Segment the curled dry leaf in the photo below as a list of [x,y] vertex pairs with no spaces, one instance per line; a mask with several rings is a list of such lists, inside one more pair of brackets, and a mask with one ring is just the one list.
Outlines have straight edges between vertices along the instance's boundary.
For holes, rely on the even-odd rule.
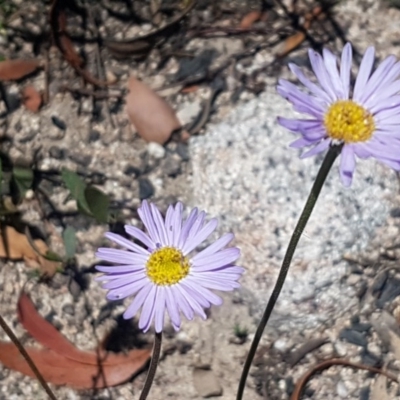
[[131,77],[128,82],[129,92],[126,98],[126,109],[130,120],[141,137],[148,142],[155,142],[163,145],[170,137],[173,131],[180,128],[181,125],[172,107],[163,99],[146,85],[135,78]]
[[38,112],[42,104],[42,97],[40,93],[36,90],[34,86],[30,85],[27,85],[22,91],[22,101],[24,105],[29,111],[34,112]]
[[[107,353],[102,350],[93,352],[79,350],[62,335],[38,313],[29,297],[26,293],[22,293],[18,303],[18,311],[20,320],[27,331],[40,343],[46,348],[41,349],[26,347],[28,353],[46,381],[59,385],[68,385],[78,389],[102,388],[117,385],[124,382],[142,369],[148,361],[151,351],[147,349],[134,349],[125,354]],[[7,367],[29,376],[34,377],[33,373],[13,343],[0,342],[0,361]]]
[[0,62],[0,81],[17,80],[31,74],[41,67],[41,62],[36,59],[14,59],[12,60],[6,60]]
[[12,226],[4,226],[0,231],[0,258],[4,258],[12,260],[24,260],[28,266],[39,269],[45,276],[53,276],[60,267],[61,266],[60,262],[47,260],[44,256],[49,250],[46,244],[42,240],[38,239],[33,240],[34,249],[28,240],[27,236],[17,231]]

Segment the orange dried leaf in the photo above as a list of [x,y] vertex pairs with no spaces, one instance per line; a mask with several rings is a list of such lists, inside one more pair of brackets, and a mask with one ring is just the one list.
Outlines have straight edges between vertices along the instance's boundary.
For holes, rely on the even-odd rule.
[[12,260],[23,260],[30,266],[39,269],[44,274],[48,276],[52,276],[60,266],[59,262],[47,260],[43,255],[47,254],[48,249],[47,245],[42,240],[38,239],[32,240],[38,252],[31,246],[27,237],[10,226],[5,226],[0,232],[0,258],[6,258]]
[[40,61],[36,59],[16,59],[12,60],[6,60],[0,62],[0,81],[17,80],[22,78],[34,72],[41,67]]
[[42,104],[42,97],[40,93],[36,90],[34,86],[30,85],[25,87],[22,91],[22,101],[24,105],[29,111],[34,112],[38,112]]
[[[70,342],[37,312],[36,308],[27,294],[22,292],[18,302],[18,313],[20,321],[27,331],[45,348],[41,349],[26,347],[26,349],[46,381],[59,385],[68,385],[79,389],[102,388],[117,385],[124,382],[137,373],[145,366],[150,356],[150,349],[133,349],[126,354],[106,352],[102,350],[92,351],[81,351]],[[7,367],[29,376],[34,377],[33,373],[13,343],[0,342],[0,361]]]
[[129,93],[126,98],[126,109],[130,120],[141,137],[148,142],[155,142],[163,145],[170,137],[173,131],[181,127],[181,125],[172,107],[163,99],[146,85],[132,76],[128,81]]
[[249,29],[255,22],[259,21],[262,16],[263,13],[260,11],[251,11],[243,17],[239,25],[239,28],[244,29]]
[[[149,358],[150,351],[143,349],[135,349],[126,354],[113,354],[109,353],[104,359],[99,358],[98,363],[94,365],[90,363],[79,362],[65,357],[49,349],[39,349],[31,347],[24,347],[39,370],[45,380],[56,385],[68,385],[77,389],[90,389],[114,386],[125,382],[144,367]],[[0,342],[0,362],[6,367],[17,371],[31,377],[35,377],[27,363],[13,343],[5,342]]]

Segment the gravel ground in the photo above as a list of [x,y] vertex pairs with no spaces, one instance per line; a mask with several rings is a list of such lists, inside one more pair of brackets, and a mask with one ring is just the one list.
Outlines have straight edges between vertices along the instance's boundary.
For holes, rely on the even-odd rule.
[[[167,331],[163,348],[163,357],[150,398],[155,400],[169,398],[180,400],[217,396],[224,400],[234,398],[242,366],[259,318],[271,289],[291,233],[322,159],[300,160],[296,151],[286,147],[293,137],[275,124],[275,116],[291,114],[290,106],[275,94],[276,76],[290,77],[286,65],[288,61],[307,66],[304,45],[277,64],[273,70],[266,68],[274,58],[269,48],[262,50],[227,69],[225,91],[217,98],[210,124],[188,143],[173,141],[164,146],[146,143],[134,133],[122,108],[110,100],[111,120],[107,117],[104,106],[89,99],[77,99],[58,90],[66,78],[71,87],[79,82],[54,51],[49,56],[52,65],[56,65],[50,86],[51,102],[37,114],[27,113],[21,106],[0,123],[4,134],[13,140],[7,150],[12,160],[30,161],[35,153],[39,168],[46,171],[66,167],[80,172],[109,195],[127,223],[138,224],[135,211],[142,198],[150,198],[164,211],[169,203],[181,200],[190,207],[199,207],[220,219],[218,234],[234,231],[236,244],[242,249],[241,263],[246,269],[241,289],[224,297],[224,307],[213,308],[207,321],[186,322],[178,334]],[[349,190],[342,187],[335,164],[298,248],[287,282],[257,354],[245,394],[245,399],[288,399],[296,381],[317,362],[334,356],[373,366],[384,366],[398,376],[400,369],[400,275],[398,271],[400,200],[398,178],[394,172],[370,160],[358,164],[353,186]],[[118,350],[128,348],[139,341],[151,344],[152,334],[138,334],[134,326],[121,323],[122,304],[107,305],[104,293],[93,280],[94,250],[105,243],[102,235],[109,227],[96,224],[84,217],[65,217],[63,222],[78,229],[77,269],[56,276],[51,284],[38,284],[31,279],[26,286],[40,312],[79,348],[90,349],[111,329],[118,331]],[[336,20],[361,55],[368,45],[375,45],[380,59],[389,54],[398,55],[400,11],[381,1],[341,1],[335,10]],[[303,397],[318,400],[390,400],[400,398],[399,387],[393,383],[386,384],[369,372],[336,366],[311,379]],[[179,71],[179,61],[173,57],[159,70],[161,56],[156,49],[145,63],[133,63],[105,57],[105,69],[123,82],[133,73],[155,88],[166,86],[170,77]],[[15,313],[18,294],[31,274],[23,263],[3,262],[0,269],[0,295],[1,313],[26,345],[33,343],[19,323]],[[0,399],[46,399],[37,382],[0,366]],[[137,398],[146,376],[143,372],[131,382],[106,391],[76,391],[65,386],[54,389],[58,399],[126,399]],[[185,50],[199,53],[205,49],[216,49],[220,54],[210,63],[214,68],[249,46],[247,39],[232,37],[190,40]],[[184,123],[191,123],[209,96],[210,88],[204,84],[196,92],[184,95],[177,87],[163,91]],[[34,199],[23,202],[24,219],[44,233],[52,250],[63,251],[60,238],[63,227],[53,219],[51,228],[43,222],[42,211]],[[62,187],[44,186],[51,200],[61,212],[75,211],[75,205]],[[120,30],[112,18],[99,29],[109,35],[129,37],[138,33],[134,28]],[[8,55],[30,55],[33,47],[24,42],[11,41],[3,45]],[[210,21],[210,1],[196,15],[200,22]],[[243,14],[259,4],[238,1],[237,9]],[[248,331],[248,340],[242,343],[234,333],[238,326]],[[343,44],[336,38],[328,46],[339,53]],[[66,130],[61,129],[52,122],[54,115],[66,123]],[[6,86],[11,97],[20,91],[19,84]],[[40,75],[30,81],[43,88],[44,77]],[[39,3],[32,2],[30,12],[40,14]],[[261,83],[265,88],[259,96],[256,89]]]

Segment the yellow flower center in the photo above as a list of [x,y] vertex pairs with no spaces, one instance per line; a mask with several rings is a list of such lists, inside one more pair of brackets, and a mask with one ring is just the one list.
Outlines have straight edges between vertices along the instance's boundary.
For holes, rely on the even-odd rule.
[[364,108],[351,100],[339,100],[331,105],[325,115],[324,120],[325,127],[329,137],[348,143],[366,141],[370,139],[375,129],[375,123],[372,114]]
[[157,285],[165,286],[166,285],[172,285],[178,282],[188,275],[190,267],[189,261],[187,257],[184,257],[181,251],[171,247],[164,247],[153,252],[150,256],[146,264],[147,275],[151,281]]

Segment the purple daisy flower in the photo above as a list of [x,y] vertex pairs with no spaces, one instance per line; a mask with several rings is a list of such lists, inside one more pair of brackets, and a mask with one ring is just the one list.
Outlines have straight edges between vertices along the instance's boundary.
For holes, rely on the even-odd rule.
[[118,265],[112,266],[96,266],[97,270],[106,274],[96,279],[104,282],[103,288],[109,290],[107,297],[110,301],[135,296],[123,315],[125,319],[131,318],[142,308],[138,327],[146,332],[154,320],[156,333],[163,331],[165,310],[169,315],[174,330],[179,330],[181,323],[180,312],[190,321],[196,313],[203,319],[207,319],[204,309],[213,305],[222,305],[222,299],[210,290],[230,291],[240,286],[237,282],[245,270],[233,264],[241,255],[237,247],[225,248],[234,237],[231,233],[226,234],[195,255],[191,256],[194,249],[207,239],[217,226],[217,219],[212,219],[205,224],[206,213],[194,208],[184,222],[182,215],[183,207],[181,203],[169,206],[164,220],[156,206],[143,201],[138,213],[148,233],[145,233],[137,227],[126,225],[125,230],[129,235],[142,243],[143,247],[114,233],[106,233],[106,237],[127,250],[99,248],[95,256],[101,259]]
[[310,81],[296,65],[289,63],[289,68],[306,88],[308,93],[299,90],[297,86],[285,80],[280,80],[277,90],[284,97],[292,103],[295,110],[310,115],[309,119],[291,119],[279,117],[278,122],[290,131],[302,136],[291,144],[292,148],[314,147],[301,155],[307,157],[324,151],[332,144],[343,144],[340,162],[340,175],[344,186],[350,186],[356,164],[356,156],[362,159],[373,157],[397,171],[400,170],[400,82],[400,64],[394,56],[388,56],[372,73],[376,50],[372,47],[368,48],[362,60],[354,86],[351,82],[352,49],[349,43],[344,46],[339,69],[337,59],[329,50],[323,49],[323,56],[310,49],[309,56],[312,68],[319,85]]

